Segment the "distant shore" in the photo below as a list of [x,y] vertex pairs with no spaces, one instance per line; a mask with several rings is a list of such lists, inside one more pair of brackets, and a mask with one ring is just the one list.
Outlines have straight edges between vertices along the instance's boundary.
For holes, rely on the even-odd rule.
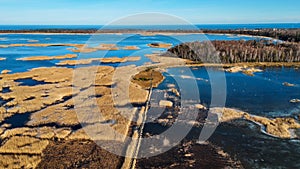
[[192,67],[228,67],[239,66],[256,67],[300,67],[300,62],[244,62],[240,63],[230,63],[224,64],[222,63],[218,64],[200,63],[187,63],[187,66]]
[[239,34],[221,33],[213,33],[195,32],[171,32],[173,31],[167,32],[154,32],[142,31],[118,32],[103,32],[87,33],[81,32],[83,33],[67,32],[60,33],[48,32],[18,32],[14,33],[10,32],[5,33],[0,30],[0,35],[16,34],[19,35],[87,35],[100,34],[98,35],[105,34],[117,35],[128,34],[138,34],[147,36],[156,35],[166,35],[164,36],[173,35],[186,35],[197,34],[216,35],[232,36],[247,37],[255,37],[263,39],[278,40],[276,39],[271,37],[263,36],[259,36],[243,34]]
[[215,34],[236,35],[253,36],[266,37],[273,38],[285,41],[296,42],[300,42],[300,28],[290,28],[288,29],[232,29],[208,29],[186,30],[182,29],[174,30],[154,30],[132,29],[76,29],[34,29],[12,30],[0,30],[0,34],[128,34],[132,33],[136,34],[136,33],[144,35],[167,34],[199,34],[203,33],[208,34]]

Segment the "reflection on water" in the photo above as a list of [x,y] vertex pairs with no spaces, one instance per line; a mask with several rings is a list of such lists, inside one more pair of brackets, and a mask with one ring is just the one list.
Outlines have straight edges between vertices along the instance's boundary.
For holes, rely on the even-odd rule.
[[259,129],[254,126],[248,124],[236,126],[228,124],[219,125],[217,129],[209,141],[220,146],[227,152],[233,156],[237,157],[242,163],[245,168],[299,168],[300,166],[299,160],[300,156],[300,140],[287,140],[270,137],[258,132]]
[[[293,104],[289,102],[291,98],[300,98],[300,71],[293,68],[266,68],[263,72],[257,73],[252,77],[239,73],[226,73],[227,93],[227,98],[226,107],[231,107],[240,109],[248,112],[254,114],[265,116],[279,117],[284,116],[292,116],[299,115],[300,104]],[[221,123],[208,141],[220,147],[232,157],[235,159],[240,160],[245,168],[300,168],[299,160],[300,156],[300,140],[281,139],[272,137],[261,132],[260,126],[244,120],[235,120],[234,124],[228,123]],[[191,69],[195,77],[189,77],[185,75],[184,68],[169,68],[164,74],[166,77],[165,81],[158,87],[161,89],[167,89],[167,86],[175,83],[174,76],[191,79],[194,78],[197,82],[202,104],[210,105],[211,93],[211,82],[209,81],[208,71],[214,76],[220,76],[222,70],[215,68],[203,68],[199,67]],[[284,81],[296,85],[291,87],[283,85]]]
[[25,78],[27,79],[21,79],[15,80],[15,82],[19,82],[20,83],[19,86],[32,86],[39,85],[48,84],[46,82],[40,81],[35,80],[30,78]]
[[[290,100],[300,98],[300,71],[293,68],[266,68],[263,72],[257,73],[253,77],[245,75],[241,73],[225,73],[226,77],[227,91],[226,107],[235,108],[254,114],[266,116],[288,116],[300,112],[300,104],[294,103],[290,103]],[[195,77],[188,77],[190,78],[194,78],[198,85],[201,100],[205,105],[210,105],[211,101],[211,83],[215,83],[209,81],[208,70],[211,76],[219,77],[223,73],[220,69],[214,68],[206,68],[201,67],[191,69]],[[165,82],[159,86],[163,88],[170,83],[174,83],[172,76],[178,76],[182,78],[187,78],[182,70],[184,68],[169,68],[165,74],[166,78]],[[288,82],[296,86],[287,86],[283,85],[284,82]],[[217,93],[223,91],[213,91]]]
[[[94,36],[85,34],[79,35],[73,34],[4,34],[0,34],[0,38],[5,39],[5,41],[0,41],[0,45],[19,44],[31,44],[35,43],[44,44],[85,44],[87,43],[92,46],[102,44],[116,44],[119,46],[136,46],[140,48],[140,50],[133,50],[99,51],[91,53],[80,54],[78,58],[83,59],[102,57],[116,57],[137,56],[141,56],[141,60],[130,64],[142,65],[146,62],[151,62],[148,58],[143,55],[147,54],[157,51],[166,51],[166,49],[161,48],[149,48],[146,44],[153,43],[171,43],[174,45],[184,42],[207,40],[238,40],[243,39],[245,40],[258,39],[253,37],[243,37],[235,35],[231,36],[225,35],[208,35],[204,36],[200,34],[172,35],[169,36],[165,35],[161,35],[145,36],[138,34],[99,34]],[[6,61],[1,61],[0,70],[8,69],[12,71],[12,73],[19,72],[23,72],[36,67],[51,67],[60,61],[59,60],[43,61],[21,61],[16,59],[25,57],[38,56],[52,56],[63,55],[72,53],[67,46],[53,46],[49,47],[16,47],[0,48],[0,57],[6,58]],[[74,58],[70,60],[77,59]]]

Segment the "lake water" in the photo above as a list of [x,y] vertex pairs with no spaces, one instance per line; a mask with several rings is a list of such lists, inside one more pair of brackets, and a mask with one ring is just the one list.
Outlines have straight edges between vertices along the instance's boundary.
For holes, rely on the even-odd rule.
[[[170,35],[166,36],[162,35],[150,36],[145,36],[137,34],[120,34],[122,35],[112,34],[88,35],[54,34],[50,35],[42,34],[0,34],[0,45],[19,44],[26,44],[33,40],[37,43],[73,44],[80,44],[99,45],[100,43],[109,44],[113,43],[119,46],[127,46],[134,45],[140,48],[138,51],[132,50],[104,51],[99,51],[92,53],[79,55],[81,59],[103,57],[113,57],[138,56],[142,56],[142,60],[134,63],[140,65],[150,61],[150,60],[142,55],[146,54],[150,54],[154,51],[165,51],[165,49],[151,49],[146,45],[150,43],[171,43],[175,45],[182,43],[182,42],[210,40],[242,40],[259,39],[245,36],[239,36],[235,35],[231,36],[223,35],[203,35],[199,34],[179,35]],[[72,52],[67,49],[71,47],[59,46],[54,46],[50,47],[18,47],[0,48],[0,57],[5,58],[7,60],[1,61],[0,70],[8,69],[14,72],[22,72],[33,68],[42,66],[47,67],[55,66],[55,64],[59,62],[58,60],[44,61],[20,61],[15,59],[32,56],[49,56],[64,55]]]
[[[249,29],[270,28],[300,28],[300,23],[259,23],[257,24],[197,24],[193,25],[197,28],[202,29]],[[46,29],[98,29],[103,28],[104,25],[0,25],[0,30],[20,30],[27,29],[25,30]],[[116,26],[112,25],[108,25],[110,26],[105,26],[105,29],[140,29],[147,30],[151,29],[170,30],[185,29],[189,29],[192,27],[189,25],[120,25]]]
[[[241,73],[226,73],[226,89],[227,93],[226,106],[240,109],[254,114],[258,114],[268,116],[284,116],[293,114],[299,112],[299,104],[293,104],[289,102],[292,99],[300,98],[300,71],[293,68],[268,68],[260,73],[256,73],[254,77],[247,76]],[[138,34],[101,34],[93,36],[88,35],[54,34],[0,34],[0,45],[19,44],[33,43],[29,41],[35,39],[36,43],[75,44],[87,44],[91,46],[103,43],[108,44],[114,43],[120,46],[127,46],[134,45],[140,48],[140,50],[127,50],[105,51],[99,51],[91,53],[79,54],[80,59],[103,57],[114,57],[141,56],[141,61],[122,63],[122,65],[128,65],[132,64],[141,65],[152,61],[143,55],[155,52],[163,52],[167,49],[159,48],[149,48],[146,44],[153,43],[171,43],[174,45],[184,42],[210,40],[245,40],[258,39],[257,37],[218,35],[213,35],[209,34],[205,35],[197,34],[175,35],[161,35],[145,36]],[[60,60],[41,61],[26,61],[16,60],[19,58],[33,56],[50,56],[63,55],[73,53],[65,46],[53,46],[49,47],[16,47],[0,48],[0,56],[7,59],[0,62],[0,70],[9,69],[12,73],[23,72],[36,67],[51,67],[56,65]],[[209,77],[206,68],[192,68],[191,71],[194,79],[204,79],[202,80],[196,80],[201,98],[203,104],[210,105],[211,95],[211,86]],[[172,68],[167,71],[166,76],[166,80],[162,86],[172,81],[172,76],[167,76],[167,74],[185,76],[186,74],[179,68]],[[217,76],[225,72],[217,69],[208,69],[211,76]],[[292,87],[288,87],[281,84],[285,82],[296,84]],[[119,64],[104,64],[106,65],[119,66]]]
[[[195,81],[198,89],[191,88],[189,92],[199,92],[201,101],[205,105],[211,105],[211,87],[214,82],[210,80],[212,76],[217,77],[225,75],[226,79],[225,85],[226,95],[227,98],[225,104],[226,107],[236,108],[254,114],[271,117],[294,116],[300,112],[300,104],[288,102],[292,99],[300,98],[300,70],[292,68],[266,68],[263,72],[255,73],[255,76],[248,76],[241,73],[225,73],[219,69],[213,68],[195,67],[188,70],[193,74],[188,74],[184,71],[187,68],[173,68],[167,69],[164,73],[166,80],[158,87],[164,89],[171,83],[176,83],[174,79],[184,77]],[[119,46],[126,46],[133,45],[138,46],[140,50],[99,51],[80,55],[80,59],[87,58],[96,58],[101,56],[110,57],[141,56],[141,60],[136,62],[129,62],[121,65],[133,64],[140,65],[151,61],[143,55],[155,52],[163,52],[167,50],[160,48],[156,49],[150,48],[146,44],[153,43],[171,43],[175,45],[184,42],[201,40],[245,40],[258,39],[254,37],[219,35],[206,35],[206,37],[198,34],[163,36],[165,35],[146,36],[135,34],[102,34],[95,36],[91,39],[91,35],[86,35],[54,34],[50,35],[36,34],[0,34],[0,45],[17,44],[27,44],[31,40],[36,40],[36,43],[83,44],[87,43],[91,45],[115,43]],[[210,141],[222,147],[225,151],[236,155],[247,167],[252,168],[287,166],[292,167],[298,166],[299,156],[299,141],[276,139],[251,130],[249,126],[244,128],[237,128],[230,125],[226,126],[219,126]],[[21,61],[15,59],[31,56],[54,56],[74,53],[63,46],[53,46],[51,47],[16,47],[0,48],[0,56],[7,59],[0,62],[0,70],[9,69],[13,73],[26,71],[29,69],[40,67],[52,67],[60,60],[42,61]],[[283,85],[284,81],[296,85],[292,87],[288,87]],[[35,86],[35,82],[27,81],[23,82]],[[285,155],[284,162],[279,162]],[[116,67],[119,64],[108,64]],[[214,91],[223,94],[224,91]],[[0,106],[4,100],[0,99]]]
[[[235,108],[254,114],[270,117],[291,116],[297,115],[300,111],[300,104],[294,103],[290,103],[291,98],[292,99],[300,98],[300,70],[292,68],[265,68],[263,72],[255,73],[255,76],[249,76],[242,73],[228,73],[216,68],[211,68],[199,67],[190,69],[193,75],[192,77],[191,77],[185,73],[186,68],[169,68],[165,74],[166,78],[165,82],[161,84],[161,88],[165,88],[169,83],[176,83],[174,76],[189,78],[196,81],[199,89],[191,89],[195,92],[199,91],[202,104],[209,105],[211,104],[211,98],[212,92],[217,93],[217,95],[221,95],[225,93],[219,90],[226,90],[227,93],[225,105],[226,107]],[[225,86],[221,88],[212,90],[211,84],[218,82],[213,82],[210,77],[221,77],[222,75],[226,77]],[[296,86],[289,87],[282,84],[286,82],[294,84]]]

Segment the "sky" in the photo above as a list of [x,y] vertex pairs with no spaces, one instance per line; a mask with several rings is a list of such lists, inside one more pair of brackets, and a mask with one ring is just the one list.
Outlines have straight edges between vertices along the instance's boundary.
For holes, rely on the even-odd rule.
[[157,16],[150,18],[144,18],[141,14],[131,19],[132,24],[142,25],[146,23],[159,24],[175,24],[180,21],[173,19],[178,17],[194,24],[229,24],[252,23],[283,23],[300,22],[300,0],[0,0],[0,24],[3,25],[80,25],[101,25],[118,22],[122,18],[138,14],[154,12],[164,14],[164,16],[171,15],[172,17],[168,18]]

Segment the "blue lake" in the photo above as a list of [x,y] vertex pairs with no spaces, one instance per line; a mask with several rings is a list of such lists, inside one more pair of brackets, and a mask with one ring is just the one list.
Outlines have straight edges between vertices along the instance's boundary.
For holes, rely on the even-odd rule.
[[[92,53],[82,54],[78,57],[81,59],[103,57],[115,57],[136,56],[140,56],[142,57],[141,61],[134,63],[140,65],[151,60],[143,56],[146,54],[150,54],[154,51],[165,51],[165,49],[156,49],[150,48],[146,45],[152,43],[172,43],[174,46],[183,42],[211,40],[244,40],[259,39],[257,38],[244,36],[212,35],[208,34],[204,35],[200,34],[174,35],[165,35],[145,36],[137,34],[123,34],[119,35],[115,34],[101,34],[93,36],[89,35],[54,34],[50,35],[42,34],[0,34],[0,45],[19,44],[33,44],[32,40],[37,41],[33,43],[58,44],[87,44],[91,46],[98,45],[102,43],[107,44],[115,43],[119,46],[128,46],[132,45],[139,46],[140,50],[99,51]],[[0,48],[0,57],[7,59],[0,62],[0,70],[8,69],[14,72],[22,72],[33,68],[42,66],[47,67],[55,66],[55,64],[59,62],[58,60],[44,61],[20,61],[15,59],[32,56],[49,56],[64,55],[72,52],[65,46],[53,46],[49,47],[16,47]]]
[[[255,76],[248,76],[241,73],[228,73],[216,68],[194,67],[196,68],[168,68],[164,74],[166,78],[159,88],[166,89],[168,84],[178,83],[175,79],[181,79],[191,81],[195,83],[197,87],[190,87],[188,82],[184,84],[188,91],[182,91],[188,94],[199,93],[200,97],[200,102],[209,106],[211,102],[212,85],[219,82],[210,79],[226,76],[223,88],[215,89],[216,96],[226,94],[226,98],[224,106],[239,109],[254,114],[270,117],[293,116],[298,115],[300,111],[300,104],[296,103],[290,103],[291,99],[300,98],[300,70],[293,68],[286,68],[282,67],[272,68],[262,68],[264,72],[255,73]],[[184,42],[210,40],[245,40],[258,39],[254,37],[219,35],[208,35],[204,36],[199,34],[177,35],[166,36],[166,35],[145,36],[137,34],[101,34],[91,37],[91,35],[50,34],[46,35],[40,34],[0,34],[0,45],[19,44],[26,44],[33,40],[37,43],[78,44],[98,45],[102,43],[108,44],[115,43],[119,46],[138,46],[140,50],[97,51],[92,53],[80,54],[79,59],[103,57],[112,57],[141,56],[141,60],[136,62],[128,62],[121,65],[127,65],[131,64],[142,65],[146,62],[151,62],[145,55],[155,52],[163,52],[167,49],[160,48],[154,49],[147,46],[150,43],[171,43],[174,45]],[[246,127],[236,127],[229,124],[220,125],[209,141],[222,147],[227,152],[231,153],[243,162],[246,168],[280,168],[280,166],[288,166],[285,168],[294,168],[299,165],[300,151],[300,144],[299,140],[287,140],[279,139],[267,136],[259,132],[253,132],[250,125]],[[11,73],[23,72],[33,68],[42,67],[50,67],[55,66],[60,60],[42,61],[22,61],[16,59],[31,56],[53,56],[69,54],[74,54],[65,46],[53,46],[49,47],[16,47],[0,48],[0,57],[7,59],[0,62],[0,71],[7,69],[11,70]],[[15,127],[22,126],[24,121],[29,118],[29,114],[15,116],[10,120],[18,121]],[[41,84],[31,79],[23,79],[18,81],[23,84],[31,86]],[[291,87],[282,85],[285,81],[296,85]],[[0,99],[0,107],[7,101]],[[119,64],[104,64],[106,65],[119,66]],[[2,92],[9,92],[8,87]]]
[[[228,107],[237,108],[254,114],[258,114],[268,116],[288,116],[299,112],[299,104],[293,104],[289,102],[292,99],[300,98],[300,71],[293,68],[268,68],[260,73],[256,73],[254,77],[247,76],[241,73],[225,73],[226,78],[226,101],[225,105]],[[35,40],[35,43],[76,44],[87,44],[91,46],[98,45],[102,43],[107,44],[115,43],[119,46],[127,46],[134,45],[140,48],[140,50],[127,50],[105,51],[99,51],[91,53],[80,54],[79,59],[103,57],[114,57],[137,56],[141,56],[141,61],[121,63],[123,65],[129,65],[131,64],[142,65],[147,62],[152,62],[145,55],[156,51],[163,52],[167,49],[157,48],[149,48],[146,44],[153,43],[171,43],[174,45],[184,42],[210,40],[245,40],[258,39],[255,37],[219,35],[183,34],[145,36],[138,34],[98,34],[94,36],[83,34],[78,35],[66,34],[0,34],[0,45],[19,44],[33,43],[29,40]],[[9,69],[12,73],[23,72],[36,67],[50,67],[55,66],[61,60],[39,61],[27,61],[15,60],[19,58],[33,56],[50,56],[63,55],[73,53],[65,46],[53,46],[49,47],[16,47],[0,48],[0,56],[7,59],[0,62],[0,70]],[[192,68],[189,70],[193,73],[193,78],[205,80],[195,80],[199,89],[191,89],[192,92],[199,92],[202,104],[210,105],[211,101],[211,82],[206,70],[209,70],[211,76],[221,76],[224,72],[217,69]],[[179,68],[168,69],[165,74],[167,78],[161,86],[171,83],[175,79],[167,74],[181,76],[186,74]],[[291,88],[283,85],[284,81],[297,85]],[[105,65],[118,66],[120,64],[103,64]]]
[[[290,103],[290,99],[300,98],[300,70],[292,68],[265,68],[263,72],[255,73],[255,76],[249,76],[242,73],[228,73],[216,68],[197,67],[189,70],[191,73],[186,73],[187,68],[169,68],[165,74],[166,80],[159,86],[162,88],[166,88],[168,84],[178,83],[175,79],[182,77],[187,78],[191,81],[196,81],[197,86],[191,87],[189,86],[183,87],[191,90],[195,92],[199,91],[200,100],[202,104],[211,105],[212,93],[215,93],[218,99],[218,95],[226,94],[226,98],[225,107],[236,108],[253,114],[271,117],[288,116],[292,116],[297,115],[300,111],[300,104],[294,103]],[[219,83],[211,79],[210,77],[221,77],[223,76],[226,78],[224,82],[225,86],[221,86],[220,88],[214,88],[215,91],[212,91],[212,83]],[[286,82],[296,85],[291,87],[282,84]],[[214,105],[217,106],[224,106],[224,105]],[[192,76],[189,75],[192,73]]]

